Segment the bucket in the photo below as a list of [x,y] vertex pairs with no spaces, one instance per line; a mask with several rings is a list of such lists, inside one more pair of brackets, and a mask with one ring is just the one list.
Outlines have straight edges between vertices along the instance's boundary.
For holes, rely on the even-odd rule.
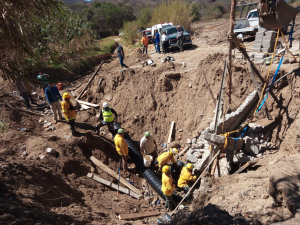
[[154,158],[150,155],[146,155],[144,158],[144,165],[145,167],[149,167],[150,166],[153,159]]

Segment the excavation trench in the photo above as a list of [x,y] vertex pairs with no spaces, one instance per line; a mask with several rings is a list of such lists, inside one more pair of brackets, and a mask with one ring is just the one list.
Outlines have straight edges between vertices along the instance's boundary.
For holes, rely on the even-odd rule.
[[[155,174],[153,170],[144,166],[143,162],[143,158],[140,152],[135,146],[129,135],[125,132],[124,138],[126,141],[128,145],[129,155],[130,157],[133,161],[136,166],[139,170],[142,175],[150,185],[157,193],[161,198],[165,199],[165,197],[162,191],[161,192],[162,183],[158,176]],[[181,201],[182,197],[176,194],[173,194],[173,200],[175,203],[179,203]],[[117,130],[121,128],[122,127],[118,124],[114,124],[115,133],[117,133]]]

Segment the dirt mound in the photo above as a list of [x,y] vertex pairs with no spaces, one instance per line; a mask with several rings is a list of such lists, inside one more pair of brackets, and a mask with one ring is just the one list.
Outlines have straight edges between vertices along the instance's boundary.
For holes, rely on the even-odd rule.
[[[196,71],[188,71],[178,62],[165,62],[163,63],[158,60],[155,67],[148,66],[143,68],[136,68],[133,70],[127,70],[107,75],[99,88],[96,81],[86,99],[94,103],[101,104],[106,101],[116,110],[120,117],[120,121],[123,127],[127,129],[134,140],[139,140],[146,129],[155,135],[156,139],[161,143],[166,142],[171,122],[175,121],[177,129],[184,129],[182,133],[177,132],[176,137],[180,136],[183,144],[185,140],[195,130],[200,131],[204,130],[212,120],[215,103],[220,86],[223,71],[225,54],[220,53],[216,53],[210,55],[201,61]],[[233,81],[234,83],[231,109],[233,110],[239,106],[250,92],[254,89],[251,79],[247,73],[247,69],[238,64],[233,67]],[[172,73],[177,72],[176,78],[170,78],[165,75]],[[214,94],[214,99],[210,96],[209,88]],[[132,58],[139,56],[141,54],[136,52]]]

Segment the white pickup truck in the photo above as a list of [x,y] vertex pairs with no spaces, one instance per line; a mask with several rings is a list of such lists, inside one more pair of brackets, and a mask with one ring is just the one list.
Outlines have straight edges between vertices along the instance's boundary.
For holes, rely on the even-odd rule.
[[237,20],[235,22],[236,24],[234,28],[234,33],[238,35],[238,34],[249,35],[256,35],[254,34],[258,31],[259,25],[259,18],[257,9],[254,9],[249,12],[246,18],[247,19]]

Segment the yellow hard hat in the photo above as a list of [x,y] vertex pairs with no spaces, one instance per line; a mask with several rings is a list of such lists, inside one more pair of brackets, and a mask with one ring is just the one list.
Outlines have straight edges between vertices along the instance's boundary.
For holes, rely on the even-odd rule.
[[187,169],[191,171],[194,167],[195,166],[191,163],[188,163],[186,166]]
[[71,95],[70,97],[69,93],[64,93],[63,96],[63,98],[71,98]]
[[174,148],[170,148],[170,153],[174,155],[176,155],[178,153],[178,149]]
[[166,173],[171,170],[171,166],[167,165],[165,165],[164,167],[163,165],[162,172],[165,173]]

